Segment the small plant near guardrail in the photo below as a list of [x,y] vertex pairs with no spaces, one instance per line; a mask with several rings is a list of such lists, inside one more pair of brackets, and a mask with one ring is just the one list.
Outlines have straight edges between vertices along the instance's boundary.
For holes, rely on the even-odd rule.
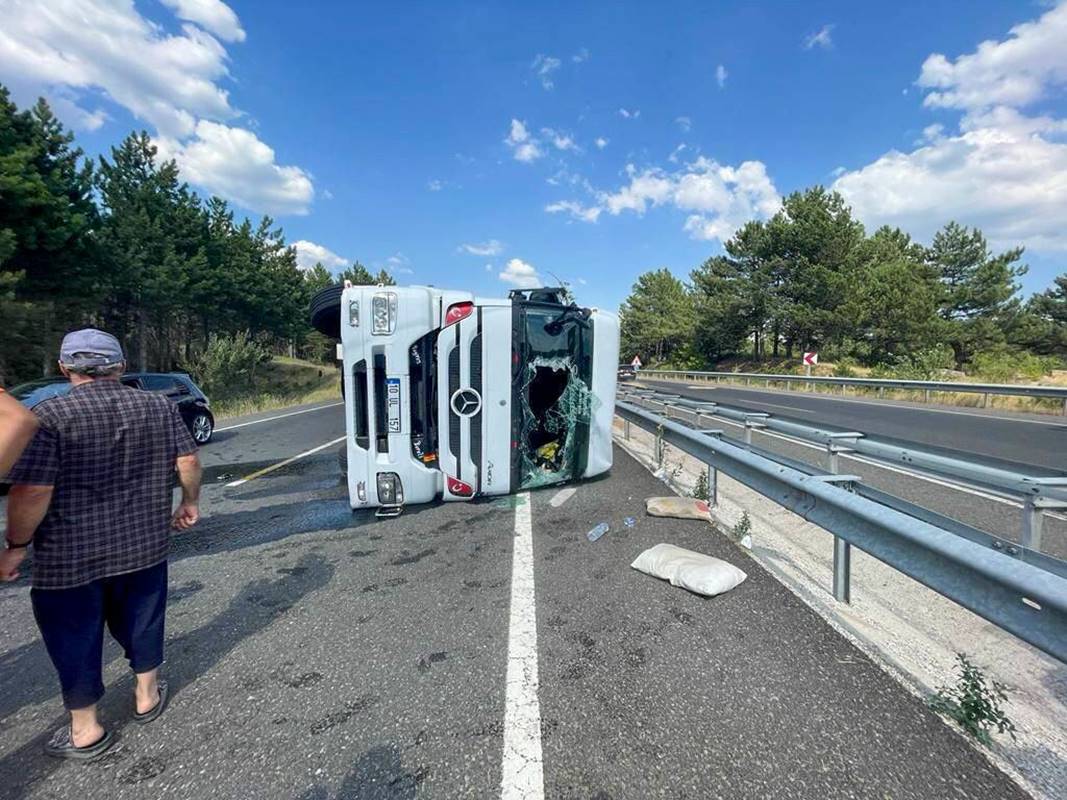
[[710,502],[709,470],[704,468],[697,476],[696,482],[690,496],[696,499],[702,500],[706,502]]
[[747,511],[743,511],[742,516],[732,528],[730,534],[734,541],[740,542],[752,534],[752,526],[750,518]]
[[941,686],[928,700],[929,708],[952,719],[982,744],[990,746],[992,732],[1003,734],[1008,733],[1014,740],[1016,728],[1001,706],[1007,699],[1007,687],[994,679],[987,679],[980,667],[972,663],[963,652],[956,655],[958,675],[954,686]]

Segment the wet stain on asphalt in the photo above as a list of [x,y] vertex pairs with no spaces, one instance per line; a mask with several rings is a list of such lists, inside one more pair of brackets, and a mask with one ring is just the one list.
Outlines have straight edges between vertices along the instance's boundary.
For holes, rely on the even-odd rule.
[[308,672],[285,681],[286,685],[292,688],[302,688],[314,685],[318,683],[323,679],[323,674],[316,672]]
[[349,557],[354,558],[362,558],[370,556],[375,554],[379,551],[375,550],[353,550],[348,553]]
[[135,762],[118,776],[120,782],[126,784],[136,784],[157,777],[166,770],[166,761],[158,757],[144,757]]
[[376,704],[379,698],[373,695],[363,695],[354,701],[345,703],[344,710],[332,713],[312,724],[309,730],[312,735],[318,735],[326,732],[346,722],[356,715],[368,709]]
[[434,555],[437,551],[433,548],[429,548],[413,554],[405,550],[398,556],[389,561],[390,564],[398,566],[414,564],[419,562],[424,558]]
[[176,604],[184,600],[200,591],[204,588],[204,584],[196,579],[180,586],[170,590],[167,600],[168,605]]
[[447,651],[434,652],[420,658],[417,667],[419,672],[426,673],[430,671],[433,664],[445,661],[448,657]]

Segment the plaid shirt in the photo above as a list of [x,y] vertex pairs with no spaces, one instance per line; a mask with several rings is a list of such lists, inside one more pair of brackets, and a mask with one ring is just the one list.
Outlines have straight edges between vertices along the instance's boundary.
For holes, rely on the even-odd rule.
[[54,486],[54,491],[48,512],[34,535],[33,584],[36,589],[74,588],[101,578],[145,569],[164,561],[168,554],[176,457],[197,452],[196,445],[182,419],[178,407],[162,396],[130,388],[111,380],[96,380],[72,388],[69,394],[43,402],[33,409],[41,421],[37,434],[5,480],[12,484]]

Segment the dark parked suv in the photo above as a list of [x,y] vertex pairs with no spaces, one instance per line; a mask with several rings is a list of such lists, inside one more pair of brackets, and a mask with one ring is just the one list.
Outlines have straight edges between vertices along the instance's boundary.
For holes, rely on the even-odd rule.
[[[208,443],[212,438],[215,422],[207,397],[186,373],[126,373],[120,379],[125,385],[142,390],[164,394],[178,405],[184,421],[196,442],[201,445]],[[70,383],[64,378],[50,378],[18,385],[10,390],[10,394],[30,408],[50,398],[66,394],[70,389]]]

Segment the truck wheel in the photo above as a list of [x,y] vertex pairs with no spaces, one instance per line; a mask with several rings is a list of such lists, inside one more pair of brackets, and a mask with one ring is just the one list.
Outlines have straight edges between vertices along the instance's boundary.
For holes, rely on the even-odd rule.
[[311,325],[322,334],[333,339],[340,339],[340,307],[343,285],[334,285],[326,288],[318,292],[312,299],[309,307]]

